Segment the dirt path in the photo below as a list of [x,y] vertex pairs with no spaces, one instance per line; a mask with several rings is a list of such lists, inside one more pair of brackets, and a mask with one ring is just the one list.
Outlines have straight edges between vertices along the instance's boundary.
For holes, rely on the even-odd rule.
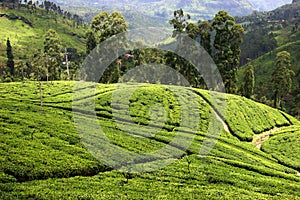
[[213,109],[212,110],[216,116],[218,120],[222,123],[223,127],[226,132],[231,133],[229,127],[217,112]]
[[281,128],[277,128],[277,127],[275,128],[260,134],[256,135],[254,135],[253,139],[252,144],[258,148],[259,149],[261,149],[262,144],[268,139],[269,139],[270,135],[283,129]]
[[205,103],[209,105],[209,106],[212,110],[212,111],[215,115],[217,119],[221,122],[225,131],[231,134],[230,128],[229,127],[227,123],[225,122],[217,111],[215,107],[212,105],[210,103],[202,94],[195,91],[193,89],[193,92],[196,92],[196,93]]

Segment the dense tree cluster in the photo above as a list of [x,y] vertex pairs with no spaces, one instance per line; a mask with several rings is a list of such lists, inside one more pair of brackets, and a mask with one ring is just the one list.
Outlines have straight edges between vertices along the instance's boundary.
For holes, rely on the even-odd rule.
[[[217,65],[223,80],[225,86],[226,92],[233,93],[237,93],[236,82],[236,75],[239,64],[239,57],[241,52],[240,47],[242,40],[242,35],[244,34],[244,30],[242,26],[238,24],[236,24],[234,18],[225,11],[219,11],[211,22],[205,21],[199,22],[198,24],[194,24],[186,21],[191,18],[188,14],[186,17],[181,9],[174,12],[174,19],[170,20],[170,24],[172,24],[174,28],[174,32],[173,37],[177,37],[179,33],[180,34],[185,33],[190,37],[195,40],[199,41],[202,46],[211,56]],[[186,68],[181,71],[187,71],[187,75],[191,71],[189,65],[182,65],[182,67]],[[190,78],[187,79],[190,81]]]

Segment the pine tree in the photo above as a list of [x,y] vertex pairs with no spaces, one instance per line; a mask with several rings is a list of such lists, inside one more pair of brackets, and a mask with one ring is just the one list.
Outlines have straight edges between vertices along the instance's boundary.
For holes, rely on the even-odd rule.
[[14,65],[14,57],[12,52],[12,48],[9,38],[7,40],[7,50],[6,48],[7,56],[7,66],[9,73],[10,71],[11,76],[14,76],[14,70],[15,72]]
[[283,108],[282,100],[283,101],[285,96],[291,91],[292,83],[292,78],[295,74],[290,68],[291,66],[290,53],[286,51],[282,51],[282,52],[277,53],[276,60],[276,67],[272,75],[272,77],[271,81],[274,93],[274,107],[276,108],[280,107],[282,110]]
[[254,77],[254,70],[252,65],[249,65],[249,66],[246,71],[244,77],[244,83],[242,89],[242,95],[248,98],[251,98],[252,94],[253,96],[255,82]]

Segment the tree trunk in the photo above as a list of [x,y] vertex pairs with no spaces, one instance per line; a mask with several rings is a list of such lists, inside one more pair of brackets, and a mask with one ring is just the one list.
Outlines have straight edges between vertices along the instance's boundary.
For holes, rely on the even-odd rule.
[[277,105],[278,101],[278,91],[276,91],[274,95],[274,108],[277,108],[278,104]]
[[40,79],[39,81],[40,95],[40,110],[43,111],[42,104],[42,85]]

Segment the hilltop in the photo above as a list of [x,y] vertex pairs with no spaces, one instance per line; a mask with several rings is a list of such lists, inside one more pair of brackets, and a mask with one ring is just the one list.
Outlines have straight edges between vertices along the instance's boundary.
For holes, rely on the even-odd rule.
[[[83,82],[75,87],[75,82],[43,82],[43,112],[40,108],[39,85],[35,82],[21,82],[19,83],[1,83],[0,147],[0,195],[1,199],[120,199],[124,198],[137,199],[189,199],[193,198],[228,199],[236,198],[245,199],[253,198],[262,199],[299,199],[300,194],[299,159],[299,141],[292,138],[299,138],[299,121],[285,113],[242,97],[183,87],[145,84],[92,85]],[[111,145],[135,153],[152,153],[154,160],[146,160],[142,157],[135,157],[133,169],[140,168],[145,170],[164,162],[170,162],[170,164],[156,171],[140,173],[118,171],[97,160],[93,151],[89,151],[85,148],[98,143],[98,135],[82,135],[79,130],[94,130],[88,125],[94,121],[100,125]],[[199,119],[191,118],[189,123],[199,123],[196,131],[181,125],[180,113],[194,112],[188,108],[196,101]],[[274,129],[272,137],[263,144],[261,150],[250,143],[254,136]],[[166,113],[164,120],[151,125],[153,110],[163,108]],[[120,103],[113,105],[112,97],[117,102],[122,102],[129,91],[133,93],[128,100],[130,117],[126,115],[126,104]],[[167,146],[172,153],[180,153],[180,157],[170,157],[170,153],[157,151]],[[91,100],[95,100],[95,115],[84,110],[89,108]],[[117,156],[120,165],[133,160]],[[191,139],[193,139],[185,152],[183,145]],[[74,120],[83,121],[82,127],[74,124]],[[73,97],[74,91],[80,91],[80,96]],[[219,107],[226,101],[226,112],[221,111],[225,107]],[[281,142],[278,150],[276,143],[283,140],[289,143]],[[115,155],[112,150],[109,154],[112,160]],[[94,95],[88,94],[91,88]],[[174,94],[174,90],[181,93]]]

